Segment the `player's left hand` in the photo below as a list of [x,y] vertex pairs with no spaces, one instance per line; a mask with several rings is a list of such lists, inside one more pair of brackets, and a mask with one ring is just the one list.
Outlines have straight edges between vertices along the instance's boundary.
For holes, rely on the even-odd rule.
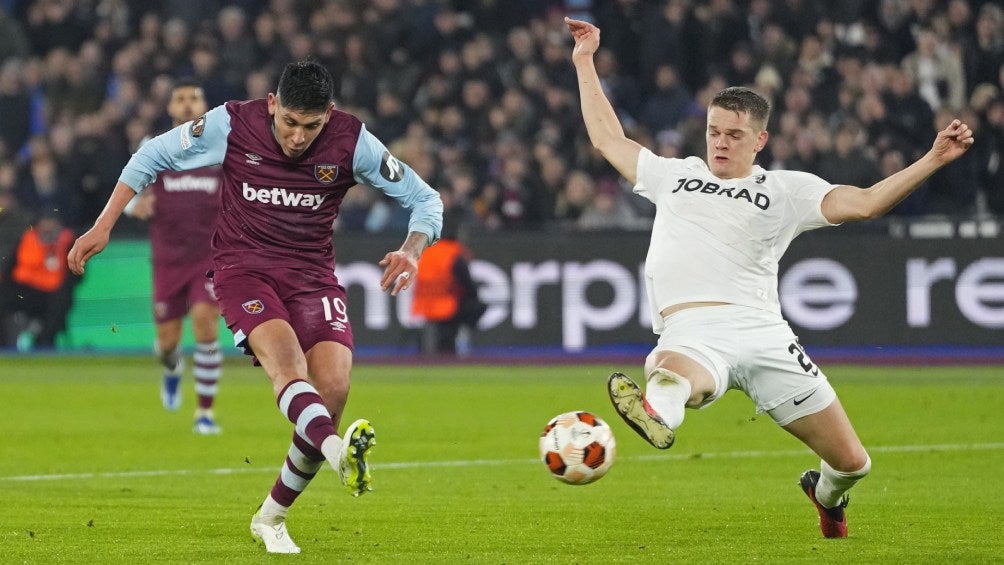
[[387,253],[378,264],[385,268],[381,280],[381,289],[385,291],[391,288],[391,295],[395,296],[400,292],[410,287],[413,282],[418,269],[417,264],[417,259],[405,251],[400,250]]
[[939,132],[932,148],[932,153],[945,164],[946,164],[960,157],[974,142],[973,131],[964,123],[957,119],[955,119],[943,130]]

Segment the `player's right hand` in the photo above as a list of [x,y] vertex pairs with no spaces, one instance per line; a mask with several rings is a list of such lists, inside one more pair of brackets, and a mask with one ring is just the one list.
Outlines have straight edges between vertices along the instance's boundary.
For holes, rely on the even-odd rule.
[[108,244],[110,237],[109,232],[92,228],[77,239],[68,254],[67,258],[69,267],[72,272],[78,275],[82,275],[85,271],[84,267],[87,261],[93,256],[101,252]]
[[590,57],[598,50],[600,42],[600,29],[594,25],[587,22],[566,17],[563,19],[575,41],[572,57],[573,61],[586,57]]

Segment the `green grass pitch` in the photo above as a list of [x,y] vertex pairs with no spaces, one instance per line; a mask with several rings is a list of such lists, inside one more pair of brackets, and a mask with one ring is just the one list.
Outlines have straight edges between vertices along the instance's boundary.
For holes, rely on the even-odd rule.
[[[248,519],[270,488],[288,445],[291,427],[278,412],[264,374],[241,358],[227,360],[216,407],[224,435],[200,438],[189,431],[194,400],[190,374],[184,379],[185,405],[177,414],[162,410],[158,396],[159,369],[151,357],[0,358],[0,563],[549,563],[991,563],[1004,557],[1004,495],[999,483],[1004,464],[1004,367],[903,368],[827,367],[828,374],[872,456],[873,473],[854,490],[848,510],[851,538],[825,541],[818,532],[816,513],[797,485],[799,474],[819,461],[734,390],[706,411],[690,411],[671,451],[655,451],[618,420],[604,393],[605,379],[612,369],[638,374],[638,367],[588,366],[373,366],[357,363],[345,422],[362,416],[371,419],[379,440],[372,456],[375,491],[358,498],[349,497],[331,469],[323,469],[289,515],[290,533],[304,551],[298,556],[269,556],[249,537]],[[618,459],[606,478],[587,486],[567,486],[551,478],[537,458],[537,439],[545,423],[557,413],[577,409],[592,410],[610,423],[618,440]]]

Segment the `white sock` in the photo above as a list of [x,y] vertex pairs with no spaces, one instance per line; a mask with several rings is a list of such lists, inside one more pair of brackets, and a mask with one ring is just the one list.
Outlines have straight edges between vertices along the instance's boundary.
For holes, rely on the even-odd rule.
[[275,526],[285,521],[289,508],[281,505],[268,495],[262,505],[258,513],[259,519],[267,525]]
[[341,455],[343,443],[342,438],[336,435],[331,435],[325,439],[320,447],[320,451],[336,470],[338,469],[338,465]]
[[871,461],[869,456],[864,466],[859,470],[852,472],[842,472],[834,469],[824,461],[821,461],[821,474],[815,490],[816,499],[824,508],[832,508],[838,505],[843,495],[859,480],[869,473],[871,466]]
[[688,380],[677,374],[662,368],[656,368],[649,374],[645,395],[649,404],[670,428],[674,430],[680,426],[684,420],[686,404],[690,397],[692,388]]

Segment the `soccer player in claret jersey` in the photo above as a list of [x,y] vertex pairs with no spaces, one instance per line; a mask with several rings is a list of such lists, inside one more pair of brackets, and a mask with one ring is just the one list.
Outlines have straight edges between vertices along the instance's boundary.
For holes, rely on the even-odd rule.
[[401,247],[382,256],[381,287],[395,295],[412,284],[421,252],[440,237],[443,206],[439,195],[408,166],[396,160],[354,115],[334,109],[332,78],[326,69],[314,61],[287,64],[276,90],[265,99],[229,102],[155,138],[135,152],[94,226],[77,240],[67,259],[73,272],[82,273],[87,261],[106,246],[113,226],[132,195],[165,169],[186,170],[222,163],[221,209],[213,234],[213,279],[219,304],[237,345],[253,356],[270,378],[279,409],[296,427],[278,479],[251,521],[251,531],[270,553],[299,553],[284,524],[289,508],[327,460],[352,495],[361,495],[371,488],[368,454],[375,441],[373,426],[364,418],[351,423],[340,437],[337,433],[349,390],[353,343],[344,290],[335,276],[332,224],[346,191],[358,183],[385,192],[411,211],[409,232]]
[[645,269],[646,287],[658,343],[644,362],[645,392],[628,376],[615,372],[608,381],[608,393],[619,414],[631,428],[657,448],[671,447],[686,408],[705,408],[732,387],[742,390],[776,422],[821,457],[821,471],[809,470],[802,474],[799,484],[819,514],[819,524],[824,537],[847,537],[846,492],[871,469],[870,459],[826,377],[810,359],[781,315],[777,287],[778,260],[795,236],[807,230],[882,216],[917,188],[929,175],[961,156],[974,142],[972,130],[956,119],[939,132],[930,151],[913,164],[868,188],[834,185],[806,172],[764,170],[754,162],[768,140],[769,101],[747,88],[731,87],[716,94],[707,108],[706,160],[694,156],[683,159],[660,158],[627,137],[600,84],[592,58],[600,43],[600,30],[590,23],[565,18],[575,43],[572,58],[578,79],[583,117],[591,142],[622,175],[635,185],[634,191],[655,203],[656,213]]
[[[153,309],[156,328],[156,352],[164,368],[160,398],[166,410],[177,410],[181,403],[179,384],[184,367],[184,360],[180,345],[184,316],[189,313],[196,345],[193,360],[193,372],[198,403],[195,413],[193,431],[204,435],[221,433],[212,410],[221,372],[222,355],[218,342],[218,323],[220,312],[213,290],[213,282],[205,277],[212,268],[210,241],[215,220],[219,212],[219,189],[222,173],[220,167],[215,165],[181,172],[164,170],[124,208],[127,214],[149,221],[153,272]],[[207,110],[203,89],[193,82],[181,81],[174,85],[167,108],[175,127],[205,114]]]

